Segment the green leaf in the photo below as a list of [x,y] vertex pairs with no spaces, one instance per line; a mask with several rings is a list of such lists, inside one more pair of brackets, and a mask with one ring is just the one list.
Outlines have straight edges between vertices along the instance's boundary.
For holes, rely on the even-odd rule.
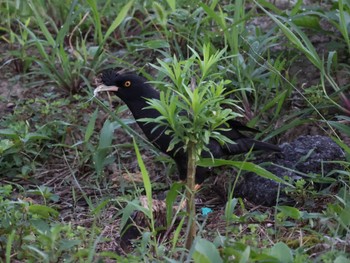
[[114,133],[114,124],[112,123],[107,119],[104,124],[101,130],[100,134],[100,138],[98,147],[93,154],[94,165],[96,170],[97,174],[100,175],[105,164],[106,166],[108,160],[111,162],[114,159],[106,159],[107,156],[110,152],[112,144],[112,141]]
[[39,12],[37,9],[38,5],[33,3],[33,1],[31,0],[29,0],[28,3],[30,7],[34,14],[34,16],[37,21],[38,26],[39,26],[41,31],[52,48],[56,46],[56,42],[52,35],[51,34],[47,26],[45,25],[47,24],[43,19],[43,15],[39,13]]
[[173,233],[173,237],[171,241],[172,243],[172,248],[173,252],[177,247],[178,245],[177,241],[179,240],[180,233],[181,235],[183,231],[183,226],[187,218],[186,217],[182,217],[181,221],[178,224],[174,232]]
[[213,243],[205,239],[199,238],[195,240],[195,245],[194,252],[192,256],[193,259],[195,263],[221,263],[223,262],[222,258],[221,258],[218,250]]
[[267,140],[274,137],[275,136],[298,126],[306,123],[310,122],[310,120],[297,118],[288,123],[284,123],[280,128],[273,130],[275,131],[270,132],[268,136],[266,136],[266,140]]
[[16,234],[16,229],[13,229],[10,235],[7,236],[6,245],[6,254],[5,252],[6,263],[10,263],[11,261],[11,254],[12,246],[14,242]]
[[100,215],[103,210],[110,202],[110,200],[108,199],[104,199],[106,200],[102,200],[92,211],[93,214],[96,215]]
[[147,198],[149,203],[149,208],[151,207],[152,201],[152,191],[151,182],[146,168],[142,158],[138,147],[135,138],[133,141],[138,163],[141,170],[143,181],[146,193]]
[[154,223],[152,209],[152,202],[153,198],[152,197],[152,187],[150,179],[146,168],[142,158],[138,147],[136,141],[134,137],[133,139],[134,147],[136,154],[137,159],[141,172],[144,186],[146,194],[148,204],[148,208],[150,211],[150,216],[152,227],[153,230],[154,228]]
[[302,215],[302,214],[297,208],[288,206],[277,206],[277,209],[284,215],[288,217],[290,217],[296,220],[300,219]]
[[[78,4],[78,0],[73,0],[75,1],[71,1],[70,9],[68,13],[64,20],[64,24],[60,28],[55,41],[57,45],[58,44],[62,46],[59,47],[62,48],[64,52],[64,49],[63,44],[67,36],[68,34],[69,36],[69,31],[72,25],[74,25],[75,21],[74,20],[78,17],[79,17],[82,10],[83,9],[76,8],[77,4]],[[64,54],[66,54],[65,51]]]
[[[307,57],[319,70],[323,69],[322,61],[311,42],[308,38],[300,29],[285,18],[281,16],[276,16],[269,12],[258,3],[254,0],[255,3],[274,21],[289,40],[292,43],[307,56]],[[280,21],[281,20],[286,23],[284,24]],[[298,34],[294,34],[293,29],[296,33]],[[287,24],[288,26],[284,25]]]
[[107,158],[107,157],[110,152],[110,148],[109,147],[107,148],[100,148],[96,149],[93,155],[94,166],[97,174],[100,175],[102,172],[104,166],[113,162],[114,158],[113,155],[111,158]]
[[241,257],[239,261],[239,263],[243,263],[250,262],[249,260],[250,256],[250,252],[251,252],[250,246],[247,246],[241,255]]
[[94,64],[98,60],[103,49],[105,43],[109,37],[114,31],[123,21],[127,15],[128,12],[132,5],[133,5],[134,1],[129,1],[128,3],[124,5],[122,9],[119,11],[118,15],[107,30],[107,31],[104,35],[103,39],[101,43],[99,43],[99,47],[94,57],[93,62],[90,63]]
[[30,205],[28,209],[28,211],[32,214],[38,215],[43,218],[48,218],[51,216],[57,217],[59,214],[59,212],[52,208],[44,205]]
[[25,142],[38,140],[42,140],[42,139],[46,140],[50,140],[51,138],[45,135],[44,135],[37,133],[28,133],[23,140]]
[[[120,223],[120,228],[122,231],[125,227],[127,222],[128,222],[129,218],[135,210],[136,209],[135,206],[132,202],[135,202],[138,200],[134,200],[131,202],[129,200],[128,203],[123,209],[122,212],[122,217]],[[125,233],[119,233],[122,235]]]
[[176,182],[172,184],[170,189],[167,194],[166,199],[166,207],[167,211],[166,212],[167,226],[170,226],[171,222],[173,218],[173,205],[179,193],[179,190],[182,188],[183,184]]
[[127,205],[122,211],[122,216],[120,225],[120,229],[125,230],[127,229],[124,229],[129,218],[132,214],[135,211],[139,211],[145,215],[148,218],[152,220],[152,211],[149,209],[144,207],[139,204],[139,200],[135,200],[131,201],[127,201],[128,204]]
[[86,130],[84,140],[86,142],[88,142],[93,133],[95,127],[95,123],[97,118],[98,109],[97,108],[91,116],[88,124]]
[[350,225],[350,206],[346,206],[341,212],[339,216],[340,219],[343,224],[347,227],[349,227]]
[[152,6],[153,10],[156,15],[158,19],[158,22],[164,27],[166,27],[167,21],[167,13],[161,4],[156,1],[153,1]]
[[349,157],[350,155],[350,148],[347,144],[335,137],[331,137],[346,153]]
[[118,13],[118,15],[112,23],[105,34],[103,41],[104,44],[105,42],[109,36],[113,33],[116,28],[120,25],[127,15],[128,12],[132,5],[133,5],[134,1],[129,1]]
[[207,14],[208,15],[222,28],[220,29],[226,30],[227,26],[225,22],[224,17],[217,14],[214,10],[214,9],[208,6],[202,2],[199,2],[199,4]]
[[176,0],[166,0],[168,4],[173,12],[176,10]]
[[[347,44],[348,48],[348,52],[350,52],[350,39],[348,31],[349,26],[350,22],[350,17],[349,12],[346,11],[346,7],[344,11],[344,7],[343,0],[338,0],[339,14],[339,25],[338,27],[343,36],[344,39]],[[347,3],[349,4],[348,0]]]
[[164,40],[158,39],[156,40],[152,40],[144,42],[142,46],[143,46],[153,49],[157,50],[158,49],[166,48],[170,48],[169,42]]
[[314,29],[319,30],[321,29],[320,24],[320,19],[318,16],[312,15],[303,14],[293,17],[293,21],[295,25],[302,27]]
[[35,227],[38,230],[43,233],[49,233],[51,228],[49,223],[47,219],[45,218],[35,218],[30,220],[31,225]]
[[234,212],[234,210],[238,202],[238,199],[236,198],[230,198],[227,202],[225,206],[225,211],[224,216],[225,214],[225,219],[229,222],[230,218],[231,219]]
[[13,141],[6,139],[2,140],[0,140],[0,154],[1,154],[13,146],[14,146],[14,145]]
[[68,251],[76,246],[78,250],[78,246],[83,242],[80,240],[76,240],[62,239],[61,241],[60,239],[59,245],[60,243],[59,248],[64,251],[64,250],[68,250]]
[[278,242],[271,248],[271,252],[270,255],[276,257],[280,262],[287,263],[293,263],[293,255],[291,250],[286,244],[282,242]]
[[16,132],[14,130],[10,129],[0,129],[0,135],[7,136],[11,138],[18,138],[18,136]]
[[[40,249],[32,245],[27,245],[26,248],[27,249],[30,251],[35,252],[34,254],[36,254],[40,256],[40,259],[42,259],[44,263],[45,262],[49,262],[50,260],[50,259],[49,255]],[[29,253],[28,251],[27,253]]]
[[259,4],[260,4],[273,12],[278,15],[282,15],[282,11],[279,9],[272,3],[265,0],[259,0]]
[[99,145],[98,148],[101,149],[107,148],[111,146],[112,141],[114,133],[114,128],[113,123],[112,123],[107,119],[104,124],[101,130],[100,137]]
[[100,13],[98,10],[97,5],[97,1],[93,0],[86,0],[90,7],[92,11],[93,20],[95,27],[95,32],[97,33],[97,37],[98,43],[102,43],[103,39],[101,23]]
[[350,263],[350,259],[346,258],[342,255],[338,256],[334,261],[334,263]]
[[263,168],[258,165],[249,162],[235,161],[220,159],[203,158],[199,161],[198,165],[200,166],[207,167],[214,167],[226,165],[230,165],[242,170],[253,172],[260,176],[274,181],[280,183],[282,183],[289,186],[290,187],[294,188],[294,186],[284,180],[280,178]]
[[294,5],[290,13],[290,16],[294,16],[295,15],[300,11],[300,7],[302,6],[303,2],[303,0],[297,0],[297,1]]
[[350,126],[346,124],[344,124],[334,121],[328,121],[329,124],[340,131],[348,135],[349,137],[350,135]]

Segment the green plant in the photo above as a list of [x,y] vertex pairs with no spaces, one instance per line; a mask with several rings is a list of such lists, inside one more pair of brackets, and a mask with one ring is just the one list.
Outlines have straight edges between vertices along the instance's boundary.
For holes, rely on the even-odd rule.
[[129,202],[128,200],[128,204],[123,210],[123,214],[121,222],[121,226],[120,229],[125,229],[126,224],[128,221],[131,214],[136,210],[144,215],[143,218],[144,224],[147,225],[147,221],[151,232],[144,233],[143,238],[141,244],[141,253],[145,253],[146,248],[148,243],[152,243],[155,250],[156,255],[159,255],[158,246],[156,241],[156,237],[157,233],[155,226],[155,221],[153,208],[152,185],[147,171],[144,163],[141,157],[141,154],[134,138],[134,147],[136,154],[137,160],[141,171],[143,183],[146,195],[146,206],[142,206],[137,202],[133,201]]
[[[95,141],[92,141],[94,133],[97,118],[98,114],[98,109],[92,114],[84,132],[84,139],[75,143],[74,145],[68,147],[76,148],[77,149],[81,149],[80,153],[81,164],[85,163],[89,163],[89,160],[92,160],[95,171],[98,178],[101,179],[103,174],[103,168],[107,165],[112,163],[116,161],[115,154],[119,146],[122,147],[122,145],[113,146],[114,131],[118,129],[122,128],[131,136],[138,138],[138,141],[145,143],[148,145],[152,145],[127,125],[134,123],[136,121],[133,119],[121,119],[116,116],[125,111],[125,107],[120,107],[113,112],[111,111],[104,105],[98,100],[96,100],[102,108],[108,111],[112,118],[112,120],[107,119],[104,123],[99,135],[97,139],[99,144],[96,146],[94,145]],[[116,151],[112,150],[117,149]]]
[[336,196],[337,202],[329,204],[324,214],[328,217],[325,221],[327,222],[327,226],[335,238],[336,237],[346,237],[350,232],[350,216],[349,218],[350,212],[350,199],[349,188],[345,185],[339,192]]
[[[59,120],[66,116],[67,106],[72,101],[68,99],[59,98],[45,94],[45,97],[38,97],[24,101],[18,101],[17,105],[12,114],[4,115],[0,120],[0,160],[1,174],[9,178],[20,177],[27,177],[35,173],[36,168],[40,166],[49,159],[54,156],[53,150],[56,149],[57,144],[64,142],[66,138],[70,136],[67,131],[73,127],[76,123],[69,123],[68,121],[77,122],[74,118],[74,110],[70,111],[71,115],[71,119]],[[83,102],[76,110],[84,108]]]
[[47,135],[40,132],[29,132],[28,126],[26,123],[22,122],[11,128],[5,129],[0,129],[0,157],[2,174],[9,177],[14,177],[21,173],[21,176],[26,176],[35,169],[35,161],[37,157],[41,154],[42,148],[41,142],[52,140]]
[[271,131],[275,128],[273,124],[285,111],[284,106],[288,99],[292,90],[292,86],[288,79],[288,76],[281,73],[287,68],[288,64],[283,55],[275,53],[272,49],[280,44],[273,28],[268,30],[246,22],[256,15],[254,7],[248,11],[244,7],[245,2],[240,0],[228,5],[221,6],[217,1],[209,5],[202,3],[200,4],[207,16],[205,25],[211,25],[215,22],[213,29],[217,35],[220,42],[215,44],[215,46],[227,46],[227,50],[225,53],[225,58],[220,66],[226,79],[232,79],[232,84],[228,88],[236,89],[235,98],[241,102],[242,108],[240,112],[248,121],[251,126],[258,126],[259,121],[263,120],[272,124],[268,125],[267,133]]
[[[187,198],[190,227],[188,233],[186,246],[189,250],[195,236],[194,219],[194,179],[196,167],[199,163],[202,152],[209,150],[206,146],[211,138],[217,139],[220,143],[234,143],[219,132],[224,129],[225,122],[240,115],[233,110],[237,106],[234,100],[227,99],[229,93],[225,91],[224,85],[229,83],[221,79],[215,68],[225,51],[225,49],[220,51],[212,52],[210,44],[203,45],[201,57],[197,52],[190,48],[193,55],[188,60],[180,61],[175,57],[170,65],[158,59],[159,66],[152,65],[163,74],[169,77],[173,83],[164,83],[168,91],[161,93],[160,100],[154,99],[150,100],[150,108],[154,108],[163,115],[155,119],[151,119],[145,118],[140,120],[147,122],[156,122],[158,129],[161,125],[167,127],[166,133],[173,136],[168,149],[170,152],[179,143],[184,143],[183,149],[187,152],[188,157],[187,174]],[[278,181],[283,181],[270,173],[249,163],[245,164],[241,162],[233,162],[229,163],[244,169],[258,171],[258,173],[271,179],[272,178]],[[210,162],[209,166],[214,164],[219,166],[219,162]]]
[[[2,38],[8,43],[10,47],[10,52],[8,53],[12,56],[4,63],[7,64],[12,62],[14,66],[17,73],[27,73],[32,65],[33,59],[29,55],[27,50],[28,46],[28,32],[20,26],[16,28],[20,33],[15,32],[9,25],[7,29],[9,37],[7,39],[4,35]],[[24,23],[24,27],[28,27],[30,23],[30,17]],[[14,24],[20,25],[20,22],[16,21]]]
[[[327,56],[326,63],[324,58],[320,57],[318,53],[308,37],[305,33],[290,20],[286,18],[281,16],[275,15],[265,9],[265,8],[255,1],[254,2],[273,20],[283,33],[294,46],[304,54],[307,58],[320,72],[320,79],[322,88],[327,99],[336,106],[343,110],[345,112],[350,112],[334,100],[331,97],[328,93],[326,87],[326,83],[330,85],[337,94],[339,94],[343,101],[347,101],[346,97],[341,91],[341,89],[337,83],[332,75],[331,69],[335,58],[336,52],[329,52]],[[313,106],[315,105],[310,104],[318,114],[322,117],[318,110]]]
[[[28,27],[28,20],[25,25],[20,21],[22,35],[20,39],[22,44],[24,45],[23,49],[27,49],[34,46],[38,52],[38,55],[25,53],[26,57],[30,61],[35,61],[39,68],[34,68],[30,74],[41,77],[49,77],[55,84],[59,88],[68,93],[76,93],[80,90],[82,83],[87,82],[90,74],[98,70],[106,58],[103,52],[103,47],[111,33],[116,29],[125,17],[133,2],[129,2],[122,10],[110,26],[104,36],[99,38],[98,46],[89,46],[87,43],[88,34],[77,33],[79,25],[83,23],[89,13],[83,14],[84,9],[79,7],[78,1],[76,0],[71,3],[70,9],[61,26],[55,24],[34,1],[29,1],[28,3],[35,19],[31,20],[40,30],[43,34],[39,34]],[[91,1],[90,3],[93,11],[96,30],[101,31],[101,24],[96,22],[101,18],[96,15],[97,8]],[[23,52],[17,53],[12,54],[19,59],[23,59]],[[68,40],[69,46],[67,50],[65,44]]]
[[332,10],[328,12],[326,12],[324,16],[320,16],[325,17],[339,30],[343,37],[342,41],[343,39],[347,47],[349,55],[350,53],[350,40],[348,27],[350,22],[349,12],[350,10],[350,3],[347,1],[339,0],[334,3]]
[[[70,223],[62,222],[58,218],[59,213],[55,204],[58,200],[58,196],[52,193],[50,188],[41,186],[34,190],[25,192],[25,189],[18,189],[10,185],[0,186],[0,258],[7,262],[11,262],[14,260],[28,260],[32,261],[37,260],[41,262],[50,262],[62,260],[92,262],[94,256],[96,256],[96,247],[99,242],[102,242],[101,236],[97,236],[99,229],[95,226],[88,228],[81,226],[74,226]],[[91,214],[97,222],[99,215],[109,202],[109,200],[104,200],[95,206],[91,205]],[[100,257],[117,257],[112,253],[101,253]],[[45,205],[32,201],[38,198],[43,198]],[[21,195],[16,194],[17,190],[21,192]]]
[[172,150],[176,144],[180,142],[184,143],[184,148],[188,155],[187,178],[187,208],[189,219],[189,226],[186,247],[189,250],[195,237],[195,215],[194,192],[195,188],[194,181],[196,167],[202,152],[208,150],[206,146],[209,142],[210,138],[214,138],[223,143],[231,141],[219,133],[220,129],[220,125],[225,124],[227,120],[234,118],[237,115],[230,109],[222,109],[223,104],[235,106],[234,102],[226,99],[224,86],[226,82],[222,80],[218,82],[214,82],[215,74],[209,71],[214,71],[214,65],[218,63],[225,50],[223,50],[212,53],[210,45],[204,45],[202,50],[203,54],[203,59],[195,50],[191,49],[193,56],[187,60],[183,61],[178,61],[176,57],[173,58],[173,64],[169,65],[158,59],[159,66],[152,65],[172,80],[173,84],[164,84],[168,87],[168,92],[161,93],[160,100],[150,100],[150,107],[155,109],[163,115],[155,120],[145,118],[141,121],[150,122],[154,122],[161,126],[169,127],[165,133],[172,134],[173,138],[169,146],[169,150]]

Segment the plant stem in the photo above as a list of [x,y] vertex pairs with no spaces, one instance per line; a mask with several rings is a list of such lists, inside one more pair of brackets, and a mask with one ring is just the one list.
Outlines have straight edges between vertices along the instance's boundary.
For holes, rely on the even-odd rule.
[[192,142],[188,144],[188,155],[187,178],[187,186],[186,195],[187,203],[188,225],[188,232],[186,243],[186,247],[189,251],[191,247],[194,239],[196,235],[195,210],[195,194],[194,190],[195,186],[196,161],[195,144]]

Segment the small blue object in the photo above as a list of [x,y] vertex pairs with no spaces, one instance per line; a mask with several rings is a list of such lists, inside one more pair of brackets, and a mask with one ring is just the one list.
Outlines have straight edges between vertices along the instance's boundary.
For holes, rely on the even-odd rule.
[[203,207],[202,209],[201,207],[201,211],[203,216],[206,216],[210,213],[214,211],[212,209],[207,207]]

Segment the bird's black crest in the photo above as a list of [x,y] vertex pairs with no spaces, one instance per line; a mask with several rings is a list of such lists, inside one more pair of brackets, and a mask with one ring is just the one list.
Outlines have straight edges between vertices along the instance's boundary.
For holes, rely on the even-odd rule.
[[101,79],[104,85],[109,86],[115,85],[115,82],[118,75],[115,70],[111,69],[110,69],[102,72],[102,74]]

